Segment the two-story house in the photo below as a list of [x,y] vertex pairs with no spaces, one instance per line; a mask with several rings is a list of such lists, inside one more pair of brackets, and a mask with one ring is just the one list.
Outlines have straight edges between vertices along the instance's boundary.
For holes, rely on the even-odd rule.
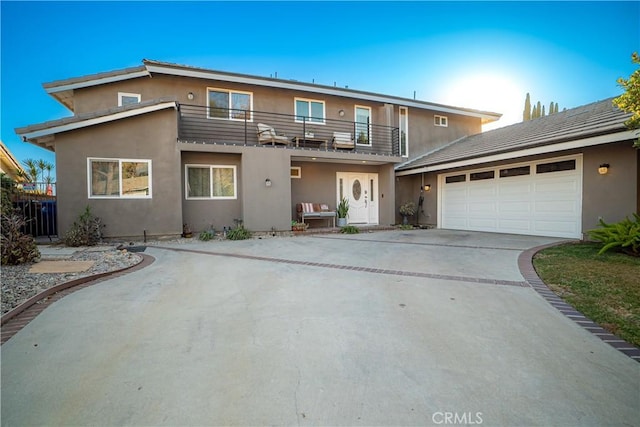
[[185,222],[196,232],[212,226],[219,230],[241,218],[247,228],[256,231],[289,230],[298,203],[324,203],[333,211],[342,197],[349,199],[349,224],[396,224],[396,165],[419,157],[458,139],[481,132],[481,125],[498,119],[500,114],[305,82],[230,73],[144,59],[141,66],[46,83],[43,89],[73,113],[71,117],[16,129],[23,140],[56,152],[59,233],[63,234],[88,204],[103,221],[107,237],[126,237],[179,235]]

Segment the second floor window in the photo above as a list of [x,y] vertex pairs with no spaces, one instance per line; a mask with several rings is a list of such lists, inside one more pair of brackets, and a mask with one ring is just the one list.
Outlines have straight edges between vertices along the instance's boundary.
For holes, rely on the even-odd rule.
[[132,104],[136,104],[141,102],[141,96],[140,94],[119,92],[118,95],[118,106],[123,106]]
[[235,120],[245,120],[252,121],[252,93],[248,92],[244,92],[221,89],[208,88],[208,118],[213,118]]
[[445,116],[434,115],[434,122],[435,126],[448,127],[448,118]]
[[324,101],[296,98],[295,101],[295,122],[301,122],[305,121],[307,122],[325,124],[325,105]]

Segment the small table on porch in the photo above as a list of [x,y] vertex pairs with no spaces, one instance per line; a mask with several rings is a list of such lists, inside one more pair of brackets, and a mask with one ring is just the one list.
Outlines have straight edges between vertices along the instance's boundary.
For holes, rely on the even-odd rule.
[[293,137],[292,140],[295,143],[296,147],[299,147],[301,143],[303,147],[310,145],[314,148],[319,148],[324,143],[326,150],[328,145],[328,140],[319,138],[312,137],[306,136],[308,137]]

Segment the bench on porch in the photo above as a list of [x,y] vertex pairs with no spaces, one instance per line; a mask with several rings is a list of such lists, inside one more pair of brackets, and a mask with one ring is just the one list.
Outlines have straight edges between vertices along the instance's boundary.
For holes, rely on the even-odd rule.
[[297,203],[296,206],[296,211],[300,222],[305,223],[305,220],[310,219],[328,219],[330,225],[332,220],[333,228],[335,225],[336,211],[330,211],[327,204],[311,203]]

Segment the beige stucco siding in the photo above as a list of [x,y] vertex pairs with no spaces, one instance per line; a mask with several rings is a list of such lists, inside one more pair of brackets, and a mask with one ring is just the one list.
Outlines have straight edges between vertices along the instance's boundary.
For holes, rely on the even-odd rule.
[[[142,236],[145,230],[148,236],[181,234],[179,155],[176,145],[176,111],[164,110],[124,120],[116,121],[56,135],[55,141],[57,182],[59,235],[63,235],[88,204],[105,225],[104,236]],[[102,158],[152,160],[152,199],[90,199],[88,195],[88,179],[87,158]]]
[[369,166],[360,164],[340,164],[334,163],[294,161],[291,166],[301,167],[301,178],[291,179],[291,197],[292,205],[290,214],[292,219],[296,219],[295,204],[304,202],[317,203],[327,203],[331,211],[336,209],[337,196],[337,172],[343,172],[374,173],[378,174],[378,191],[380,195],[379,208],[379,224],[390,224],[394,223],[393,214],[393,203],[395,191],[393,165],[389,164]]
[[[105,110],[117,106],[119,92],[139,93],[143,102],[168,96],[174,98],[180,103],[205,106],[207,102],[207,87],[251,92],[253,96],[253,107],[254,111],[291,115],[295,114],[295,98],[313,99],[325,102],[325,118],[333,120],[355,121],[355,106],[371,107],[372,124],[399,127],[399,106],[370,101],[365,101],[354,98],[317,94],[308,92],[191,78],[157,75],[151,78],[145,77],[76,90],[74,94],[76,114]],[[482,132],[480,118],[451,114],[415,108],[408,108],[409,138],[409,157],[414,158],[462,137]],[[442,115],[448,118],[448,127],[434,126],[434,115]],[[194,100],[187,99],[188,93],[194,93]],[[314,124],[320,131],[324,126]],[[339,111],[344,111],[344,116],[340,116]]]
[[[607,222],[616,222],[622,220],[626,216],[630,216],[637,210],[638,178],[638,151],[632,147],[632,141],[592,147],[584,150],[583,169],[583,210],[582,214],[583,232],[597,227],[600,216]],[[598,168],[601,163],[607,163],[611,166],[607,175],[599,175]]]
[[[431,192],[425,192],[424,212],[419,218],[420,224],[436,224],[438,208],[437,203],[437,174],[456,170],[463,171],[471,169],[477,169],[516,163],[522,163],[544,159],[582,154],[582,233],[597,227],[599,218],[603,218],[607,222],[617,222],[638,211],[639,161],[640,152],[632,147],[632,140],[544,155],[515,158],[508,160],[477,165],[467,168],[459,168],[421,174],[396,177],[396,205],[399,206],[406,201],[411,200],[417,203],[422,182],[431,185]],[[599,175],[598,168],[601,163],[608,163],[611,167],[606,175]],[[399,213],[396,218],[399,222]]]
[[[198,233],[213,226],[217,231],[221,231],[225,227],[234,227],[234,219],[242,218],[242,203],[240,194],[242,187],[242,177],[241,158],[240,154],[211,153],[203,152],[182,152],[181,160],[181,185],[180,196],[182,200],[183,222],[189,224],[192,231]],[[236,166],[236,185],[237,191],[235,199],[215,200],[201,200],[187,199],[185,191],[185,165],[206,165],[210,166],[217,165],[231,165]]]

